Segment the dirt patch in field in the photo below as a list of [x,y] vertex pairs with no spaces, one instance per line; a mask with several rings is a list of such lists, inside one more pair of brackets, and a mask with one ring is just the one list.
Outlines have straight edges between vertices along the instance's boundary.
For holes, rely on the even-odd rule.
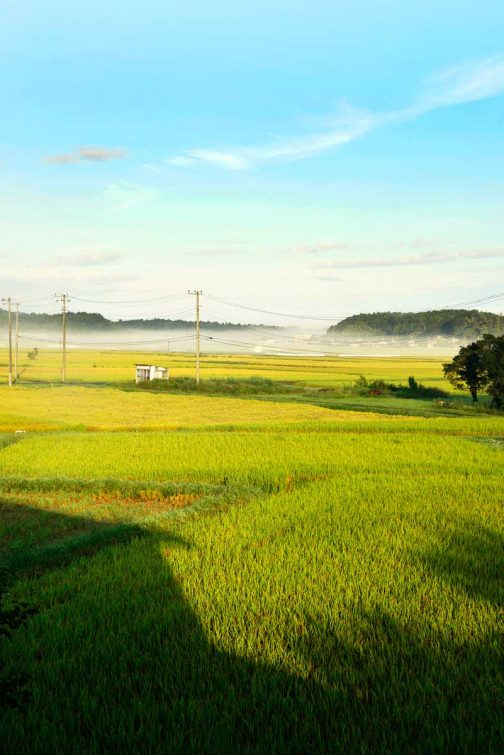
[[191,505],[199,499],[202,495],[179,493],[167,496],[157,490],[147,489],[145,490],[136,492],[130,496],[125,497],[123,493],[117,492],[93,494],[92,499],[94,505],[104,506],[112,504],[127,507],[129,511],[133,512],[149,514],[150,513],[160,513],[169,509],[186,507]]

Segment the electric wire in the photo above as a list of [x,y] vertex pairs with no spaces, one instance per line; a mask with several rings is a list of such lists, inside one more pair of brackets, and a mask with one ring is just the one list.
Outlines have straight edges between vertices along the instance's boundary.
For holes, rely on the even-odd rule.
[[[84,345],[99,346],[120,346],[141,345],[161,343],[175,342],[195,339],[195,335],[188,335],[186,336],[166,337],[158,339],[147,340],[141,340],[107,341],[68,341],[68,346],[80,346]],[[51,339],[35,336],[24,336],[20,335],[19,338],[25,340],[29,340],[33,342],[38,342],[54,344],[61,344],[61,339]]]
[[122,305],[124,304],[129,305],[139,305],[148,304],[165,301],[171,301],[185,297],[186,293],[174,293],[163,296],[140,300],[117,300],[111,301],[91,299],[70,295],[70,300],[80,301],[85,303],[89,303],[113,305],[117,304]]
[[330,317],[322,316],[312,316],[281,312],[277,312],[244,305],[229,301],[206,293],[206,297],[214,301],[230,306],[250,311],[277,316],[296,319],[330,321],[338,321],[346,316],[334,316]]

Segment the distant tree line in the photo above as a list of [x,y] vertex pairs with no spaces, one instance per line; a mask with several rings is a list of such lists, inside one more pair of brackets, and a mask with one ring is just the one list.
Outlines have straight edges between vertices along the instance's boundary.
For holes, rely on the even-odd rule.
[[[195,322],[179,319],[175,320],[159,318],[147,319],[119,320],[115,321],[105,318],[102,314],[83,312],[69,312],[67,316],[68,327],[70,331],[118,331],[130,329],[144,330],[186,329],[195,326]],[[36,330],[55,330],[61,328],[61,314],[20,313],[20,327]],[[232,329],[241,330],[253,327],[259,327],[247,324],[225,323],[210,321],[202,321],[201,326],[216,330],[227,330]],[[4,309],[0,309],[0,327],[7,325],[8,312]],[[259,326],[274,330],[279,328],[275,326]]]
[[329,335],[342,334],[392,336],[438,336],[468,338],[478,338],[485,334],[504,335],[504,316],[492,313],[475,310],[467,310],[453,309],[451,310],[434,310],[426,312],[381,312],[353,315],[330,327],[327,331]]

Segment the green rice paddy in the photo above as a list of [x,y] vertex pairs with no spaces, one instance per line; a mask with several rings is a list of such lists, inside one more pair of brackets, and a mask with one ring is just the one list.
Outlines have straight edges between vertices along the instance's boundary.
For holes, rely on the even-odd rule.
[[[148,409],[134,430],[108,429],[105,414],[97,431],[53,427],[51,432],[5,433],[0,444],[0,563],[5,587],[4,606],[23,603],[37,610],[8,638],[1,639],[4,679],[24,672],[31,700],[19,708],[7,706],[0,716],[0,738],[7,753],[81,752],[342,753],[501,752],[504,744],[503,694],[504,419],[498,416],[404,417],[316,408],[323,416],[294,416],[289,402],[263,402],[267,416],[250,415],[252,401],[232,398],[162,396],[163,418],[169,426],[170,403],[204,400],[202,424],[184,408],[175,429],[148,430],[155,409]],[[53,415],[63,417],[70,404],[63,387],[54,393]],[[92,396],[103,412],[103,388],[83,387],[92,414]],[[2,415],[19,416],[22,407],[2,403]],[[35,421],[36,411],[29,409],[25,419]]]

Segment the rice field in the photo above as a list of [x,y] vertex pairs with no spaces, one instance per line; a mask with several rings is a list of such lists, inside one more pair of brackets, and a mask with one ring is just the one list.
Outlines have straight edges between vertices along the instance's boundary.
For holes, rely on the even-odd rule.
[[105,387],[60,386],[56,387],[27,387],[19,385],[12,388],[0,387],[0,432],[67,430],[135,430],[158,429],[168,430],[190,427],[245,425],[281,423],[328,422],[361,417],[360,413],[337,412],[317,406],[290,403],[274,404],[252,399],[230,399],[218,397],[174,395],[161,395],[142,391],[134,392]]
[[[439,357],[391,357],[387,358],[357,357],[288,357],[241,354],[210,354],[202,356],[201,367],[202,378],[211,377],[265,377],[270,379],[299,381],[311,385],[339,386],[343,383],[352,383],[361,375],[374,379],[381,379],[392,382],[407,382],[408,376],[413,375],[424,384],[445,388],[450,387],[442,375],[441,363],[447,359]],[[145,361],[169,367],[172,377],[194,376],[194,355],[164,352],[144,352],[82,349],[67,351],[67,380],[71,383],[118,383],[134,381],[134,365]],[[20,352],[20,383],[42,382],[58,385],[61,375],[61,354],[56,350],[41,350],[36,360],[28,360],[24,351]],[[8,355],[6,349],[0,349],[0,384],[7,382]]]
[[[5,751],[15,753],[77,752],[342,753],[500,753],[504,745],[503,581],[504,565],[504,419],[496,415],[421,418],[343,411],[308,405],[201,396],[158,395],[94,386],[0,388],[0,570],[5,586],[4,606],[24,603],[37,611],[0,643],[4,664],[0,680],[26,673],[27,702],[0,712],[0,735]],[[31,432],[15,435],[22,419]]]

